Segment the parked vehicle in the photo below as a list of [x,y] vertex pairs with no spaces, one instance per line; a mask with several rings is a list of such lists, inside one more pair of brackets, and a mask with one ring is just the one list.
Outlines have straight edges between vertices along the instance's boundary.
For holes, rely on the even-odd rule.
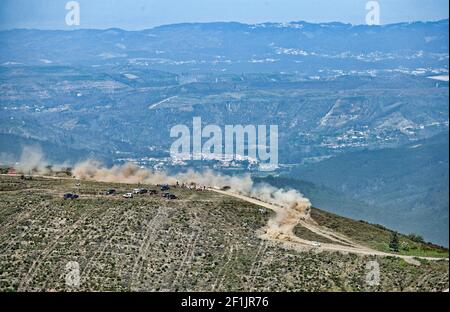
[[133,193],[127,193],[122,196],[125,198],[133,198]]
[[116,194],[116,190],[114,189],[110,189],[106,191],[105,194],[106,195],[115,195]]
[[170,190],[170,186],[167,184],[163,184],[165,185],[161,185],[161,191],[166,191]]
[[134,189],[133,192],[135,194],[144,194],[148,193],[148,190],[144,188],[137,188],[139,189]]
[[164,198],[172,200],[178,199],[179,198],[175,195],[170,193],[164,193],[163,196]]
[[166,192],[162,194],[162,197],[166,198],[171,194],[168,192]]
[[66,193],[65,195],[64,193],[64,199],[73,199],[71,200],[75,199],[78,199],[79,197],[79,195],[70,193]]

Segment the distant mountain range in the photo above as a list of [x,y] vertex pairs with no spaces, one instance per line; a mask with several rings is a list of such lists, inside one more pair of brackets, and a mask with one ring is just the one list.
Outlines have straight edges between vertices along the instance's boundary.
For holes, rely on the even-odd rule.
[[300,72],[314,74],[319,72],[381,70],[427,71],[431,69],[438,71],[448,69],[448,21],[405,23],[377,26],[330,23],[313,24],[305,22],[280,23],[267,23],[252,25],[236,23],[200,23],[168,25],[140,31],[126,31],[119,29],[62,31],[23,30],[0,31],[0,64],[15,64],[38,65],[46,64],[69,65],[138,65],[175,72],[193,71],[228,72],[240,73],[245,72]]

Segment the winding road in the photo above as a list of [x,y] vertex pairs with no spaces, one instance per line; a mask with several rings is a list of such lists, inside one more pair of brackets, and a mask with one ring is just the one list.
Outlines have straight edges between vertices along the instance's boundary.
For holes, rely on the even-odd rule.
[[[318,225],[312,219],[303,219],[299,216],[295,218],[295,211],[262,201],[254,198],[228,191],[224,191],[214,188],[210,188],[210,190],[220,194],[229,196],[275,211],[275,216],[269,220],[267,225],[259,236],[262,239],[278,243],[283,245],[288,248],[300,251],[316,250],[323,251],[328,251],[357,254],[371,256],[387,256],[400,258],[412,264],[419,265],[418,259],[422,259],[432,261],[448,260],[449,258],[413,256],[402,255],[378,251],[362,245],[352,242],[349,238]],[[293,232],[294,227],[299,224],[318,235],[336,243],[319,243],[303,239],[296,236]],[[282,219],[287,213],[291,213],[294,217],[286,221]]]

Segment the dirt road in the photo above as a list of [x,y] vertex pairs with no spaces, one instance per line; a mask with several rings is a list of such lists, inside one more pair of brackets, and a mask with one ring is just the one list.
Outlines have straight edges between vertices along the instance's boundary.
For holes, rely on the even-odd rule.
[[[213,188],[209,190],[225,195],[231,196],[248,202],[275,211],[275,216],[269,220],[268,224],[263,230],[259,238],[281,244],[290,249],[301,251],[311,250],[340,252],[345,253],[351,253],[363,255],[386,256],[401,258],[412,264],[418,264],[417,259],[424,259],[433,261],[448,260],[448,258],[428,257],[421,257],[401,255],[377,251],[370,248],[353,242],[348,238],[340,234],[320,226],[311,219],[303,219],[299,216],[296,216],[296,211],[289,211],[289,208],[285,208],[258,200],[247,196],[228,191],[224,191]],[[336,243],[319,243],[299,238],[293,233],[294,227],[299,224],[318,235]]]

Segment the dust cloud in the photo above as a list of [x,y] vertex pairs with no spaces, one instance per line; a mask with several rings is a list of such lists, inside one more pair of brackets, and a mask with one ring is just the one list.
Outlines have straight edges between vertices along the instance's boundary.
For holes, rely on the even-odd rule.
[[133,164],[118,165],[108,168],[104,166],[100,162],[93,160],[89,160],[78,164],[73,168],[73,174],[77,179],[105,182],[111,182],[153,184],[176,184],[177,182],[181,184],[204,186],[217,189],[228,188],[233,192],[257,199],[270,204],[296,211],[308,218],[311,205],[310,201],[299,192],[295,190],[286,190],[277,188],[267,184],[259,183],[255,184],[250,175],[231,176],[218,174],[211,171],[206,171],[201,173],[192,171],[175,175],[167,175],[163,173],[156,173],[144,168],[141,168]]
[[[154,172],[148,169],[139,167],[131,163],[107,167],[100,162],[95,160],[86,160],[75,165],[72,170],[72,175],[76,178],[82,180],[88,180],[101,182],[139,184],[137,183],[154,185],[161,184],[178,184],[193,185],[218,189],[226,189],[233,193],[239,194],[259,200],[285,209],[287,215],[279,214],[282,219],[277,223],[281,225],[286,217],[289,219],[288,215],[293,213],[304,218],[309,218],[311,204],[309,200],[296,190],[287,190],[274,187],[268,184],[260,183],[254,183],[249,174],[236,176],[232,176],[219,174],[212,171],[198,172],[191,170],[187,172],[174,175],[169,175],[162,172]],[[43,175],[50,174],[60,168],[64,168],[68,166],[49,164],[42,151],[39,147],[25,146],[19,161],[14,167],[19,172],[26,174],[37,173]]]

